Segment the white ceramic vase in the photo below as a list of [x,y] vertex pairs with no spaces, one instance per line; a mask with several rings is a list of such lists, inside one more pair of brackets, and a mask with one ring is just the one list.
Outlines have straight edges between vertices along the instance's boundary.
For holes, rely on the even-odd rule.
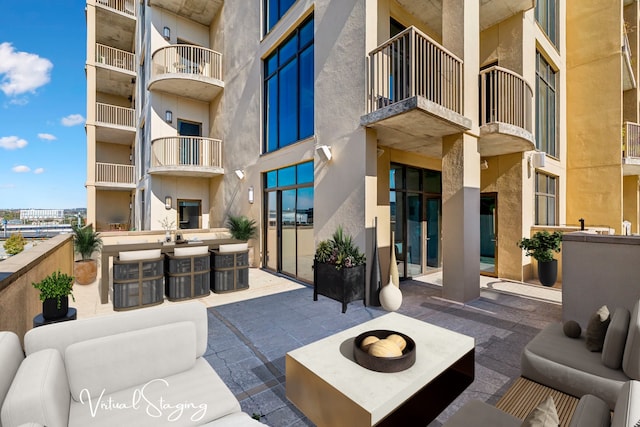
[[394,285],[391,278],[390,279],[389,283],[380,289],[379,298],[381,304],[384,309],[391,312],[396,311],[399,309],[402,303],[402,294],[399,288]]

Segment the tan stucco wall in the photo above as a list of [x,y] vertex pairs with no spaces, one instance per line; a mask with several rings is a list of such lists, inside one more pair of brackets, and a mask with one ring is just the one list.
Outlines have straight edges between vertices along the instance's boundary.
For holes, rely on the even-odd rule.
[[623,114],[622,107],[621,57],[622,11],[621,1],[598,0],[587,2],[570,2],[567,6],[567,26],[570,30],[567,35],[567,102],[570,113],[567,117],[567,128],[571,130],[568,135],[567,178],[567,219],[584,218],[587,226],[608,226],[620,233],[623,217],[621,151],[620,138]]
[[[38,282],[48,275],[58,270],[69,275],[73,275],[73,241],[71,235],[59,235],[50,239],[40,242],[35,246],[0,263],[3,272],[11,273],[0,281],[0,330],[13,331],[22,339],[25,333],[33,327],[33,318],[42,311],[42,304],[39,299],[39,291],[32,287],[32,283]],[[73,301],[70,297],[70,306],[73,306]]]
[[640,208],[639,185],[639,180],[638,176],[634,175],[632,176],[624,176],[623,181],[623,199],[624,203],[623,210],[623,220],[631,222],[631,233],[637,234],[640,231],[638,225],[640,221]]

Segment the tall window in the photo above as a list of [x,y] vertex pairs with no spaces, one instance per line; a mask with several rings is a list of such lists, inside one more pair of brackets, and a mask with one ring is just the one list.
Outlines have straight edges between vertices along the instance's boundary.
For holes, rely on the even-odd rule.
[[290,8],[295,2],[295,0],[265,0],[265,24],[266,32],[270,31],[271,29]]
[[265,152],[276,150],[313,135],[314,129],[314,63],[313,16],[306,21],[264,61],[265,119]]
[[557,178],[546,174],[537,172],[536,175],[535,202],[535,225],[557,225]]
[[537,51],[536,56],[536,131],[537,147],[551,156],[557,157],[557,140],[556,117],[556,72],[547,62],[541,54]]
[[537,0],[535,7],[535,18],[550,40],[555,45],[557,45],[558,25],[558,0]]

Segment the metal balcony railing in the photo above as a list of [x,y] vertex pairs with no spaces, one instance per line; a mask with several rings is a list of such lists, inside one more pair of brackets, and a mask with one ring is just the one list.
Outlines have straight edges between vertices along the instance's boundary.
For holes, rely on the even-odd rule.
[[191,45],[173,45],[156,50],[152,56],[153,71],[152,78],[162,74],[171,73],[197,75],[222,80],[222,55],[219,53],[210,49]]
[[416,28],[409,27],[374,50],[369,55],[369,70],[368,113],[414,96],[420,96],[457,113],[462,114],[462,67],[463,61]]
[[511,71],[500,67],[494,66],[482,71],[480,75],[480,126],[497,122],[515,125],[532,133],[532,108],[533,96],[531,88],[522,77]]
[[103,64],[121,69],[132,72],[135,72],[135,54],[98,43],[96,45],[96,63]]
[[112,125],[135,128],[135,110],[131,108],[127,108],[118,106],[101,103],[96,103],[96,122]]
[[623,127],[624,131],[623,140],[623,158],[629,158],[631,157],[640,158],[640,124],[629,122],[625,122]]
[[189,166],[212,167],[222,168],[222,140],[200,137],[177,136],[175,137],[167,137],[156,139],[152,141],[152,167],[177,166]]
[[122,184],[135,184],[134,177],[134,165],[129,165],[108,163],[96,162],[96,181],[99,182]]
[[136,15],[135,0],[96,0],[96,4],[124,13],[131,16],[135,17]]

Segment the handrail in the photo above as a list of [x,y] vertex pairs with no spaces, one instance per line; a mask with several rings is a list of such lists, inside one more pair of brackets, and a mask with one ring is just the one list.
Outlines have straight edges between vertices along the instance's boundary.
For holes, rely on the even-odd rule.
[[96,62],[129,71],[135,72],[135,54],[108,46],[96,43]]
[[623,154],[623,158],[635,157],[640,158],[640,124],[635,123],[631,122],[624,122]]
[[459,114],[463,113],[462,69],[463,61],[428,36],[412,26],[398,34],[369,53],[369,83],[367,112],[371,112],[414,96],[420,96]]
[[480,126],[497,122],[511,124],[532,132],[532,111],[533,96],[532,89],[524,79],[513,71],[498,66],[494,66],[480,72]]
[[172,73],[196,75],[222,80],[222,54],[212,50],[198,46],[181,44],[163,47],[155,51],[152,56],[152,76],[155,77],[162,74]]
[[103,103],[96,103],[96,121],[99,122],[114,125],[135,128],[135,110],[131,108],[127,108]]
[[115,10],[134,17],[136,16],[136,11],[135,4],[134,0],[96,0],[96,4],[107,7],[107,8]]
[[152,141],[152,167],[175,166],[189,166],[212,167],[222,168],[222,140],[202,137],[181,136],[158,138]]
[[135,184],[134,177],[134,166],[132,165],[96,162],[96,182],[105,182],[123,184]]

